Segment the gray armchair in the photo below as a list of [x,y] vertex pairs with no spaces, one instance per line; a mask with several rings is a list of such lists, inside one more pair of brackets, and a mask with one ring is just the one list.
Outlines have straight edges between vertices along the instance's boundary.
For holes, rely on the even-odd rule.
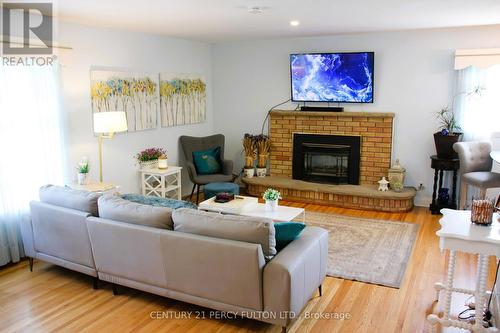
[[[224,159],[224,153],[225,137],[221,134],[217,134],[211,136],[203,137],[181,136],[179,140],[185,156],[188,172],[190,179],[193,183],[192,191],[190,197],[191,200],[196,187],[197,187],[196,203],[198,204],[199,200],[199,196],[200,186],[215,182],[231,182],[236,178],[233,174],[233,161]],[[193,152],[198,151],[207,150],[216,147],[220,147],[220,155],[222,167],[222,173],[218,174],[204,175],[199,175],[196,170],[193,160]]]
[[459,208],[464,209],[467,197],[467,191],[468,185],[480,188],[480,198],[484,198],[488,188],[500,187],[500,173],[491,172],[492,166],[492,159],[490,155],[491,149],[491,144],[488,142],[458,142],[453,145],[454,151],[458,153],[460,161],[461,187],[460,188],[460,203]]

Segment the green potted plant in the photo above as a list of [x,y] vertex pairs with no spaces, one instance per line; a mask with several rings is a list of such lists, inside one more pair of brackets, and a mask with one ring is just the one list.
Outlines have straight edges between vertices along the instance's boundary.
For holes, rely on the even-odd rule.
[[282,198],[280,193],[277,189],[269,188],[264,192],[263,197],[264,201],[265,199],[265,210],[268,211],[275,211],[278,206],[278,201]]
[[139,164],[141,169],[154,169],[158,168],[158,160],[162,155],[165,156],[167,155],[164,149],[160,148],[148,148],[136,154],[135,157]]
[[459,141],[463,135],[461,127],[458,124],[454,111],[455,100],[460,96],[465,95],[466,98],[477,96],[481,96],[484,88],[480,86],[476,86],[469,90],[460,92],[454,95],[451,108],[445,107],[436,113],[436,117],[440,123],[440,127],[438,132],[434,133],[434,138],[437,155],[440,158],[448,159],[453,158],[458,158],[458,156],[453,149],[453,144]]
[[440,127],[438,132],[434,133],[434,139],[437,155],[440,158],[449,159],[458,157],[457,156],[453,149],[453,144],[459,141],[462,135],[461,129],[457,122],[455,115],[452,109],[446,107],[437,112],[436,117],[440,123]]
[[88,174],[89,172],[89,164],[86,158],[82,158],[84,159],[79,163],[77,168],[78,172],[77,179],[78,185],[87,185],[89,182]]

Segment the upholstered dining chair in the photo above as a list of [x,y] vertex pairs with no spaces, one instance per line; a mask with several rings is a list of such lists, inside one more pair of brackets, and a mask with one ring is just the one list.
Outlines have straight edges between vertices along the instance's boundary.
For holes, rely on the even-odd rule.
[[[221,133],[204,137],[181,136],[179,140],[185,156],[188,172],[190,179],[193,183],[193,187],[190,197],[191,200],[197,186],[196,197],[196,205],[199,201],[200,186],[216,182],[230,182],[234,181],[235,177],[233,174],[233,161],[224,159],[224,153],[225,137]],[[194,161],[193,152],[203,151],[220,146],[220,160],[222,169],[221,173],[202,175],[198,174]]]
[[460,203],[459,208],[464,209],[467,197],[467,190],[469,185],[476,187],[480,189],[480,198],[484,199],[487,189],[490,188],[500,187],[500,173],[491,172],[492,166],[492,159],[490,155],[491,149],[491,143],[487,142],[458,142],[453,145],[454,151],[458,153],[460,161],[460,173],[461,177],[460,198]]

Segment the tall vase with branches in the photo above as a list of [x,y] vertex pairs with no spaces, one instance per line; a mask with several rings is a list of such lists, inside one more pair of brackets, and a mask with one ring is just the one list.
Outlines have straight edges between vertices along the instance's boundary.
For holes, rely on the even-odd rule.
[[254,136],[247,133],[244,136],[243,141],[243,145],[245,157],[244,173],[245,177],[250,178],[254,176],[255,169],[254,168],[254,162],[257,156],[257,144]]
[[271,147],[271,142],[269,137],[262,134],[255,137],[257,148],[258,155],[257,170],[257,177],[265,177],[267,172],[267,163]]

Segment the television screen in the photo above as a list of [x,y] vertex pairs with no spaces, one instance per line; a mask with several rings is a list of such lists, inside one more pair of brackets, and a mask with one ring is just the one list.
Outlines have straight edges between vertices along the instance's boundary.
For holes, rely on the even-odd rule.
[[373,88],[374,52],[358,52],[356,53],[325,53],[291,54],[290,61],[292,101],[299,102],[327,102],[350,103],[373,103]]

